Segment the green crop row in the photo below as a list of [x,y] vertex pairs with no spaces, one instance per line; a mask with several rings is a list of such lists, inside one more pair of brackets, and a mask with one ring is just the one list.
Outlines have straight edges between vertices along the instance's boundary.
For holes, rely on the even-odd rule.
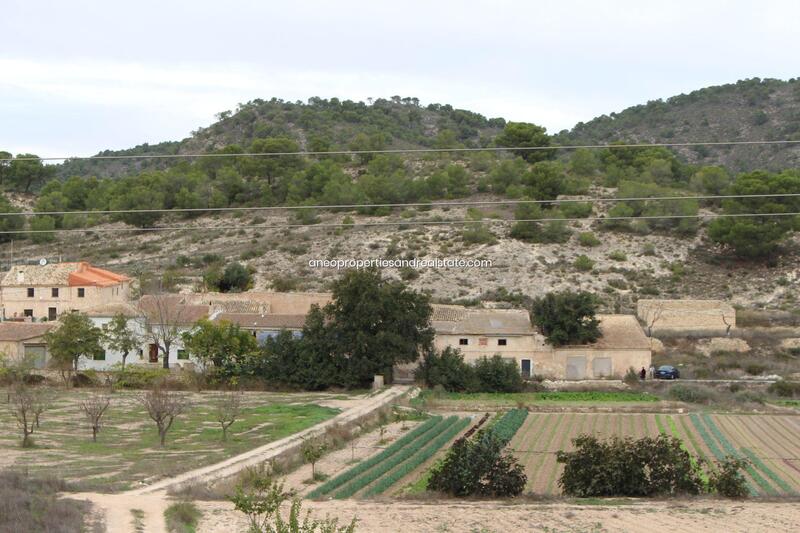
[[434,455],[437,451],[466,427],[470,420],[464,417],[455,423],[426,446],[407,460],[399,465],[397,468],[379,479],[377,483],[365,492],[364,496],[369,497],[381,494],[401,479],[405,477]]
[[667,432],[663,424],[661,419],[661,415],[657,414],[655,416],[655,422],[658,430],[660,434],[668,435],[667,434]]
[[513,409],[504,414],[491,428],[491,432],[499,438],[503,443],[507,444],[513,437],[524,422],[528,414],[527,409]]
[[[713,436],[709,433],[705,426],[696,413],[692,413],[689,415],[691,421],[703,440],[709,448],[714,456],[719,461],[725,460],[726,455],[718,446]],[[747,479],[747,485],[751,495],[757,495],[757,491],[751,482]],[[733,454],[736,458],[740,456],[737,454]]]
[[360,463],[336,477],[332,478],[321,485],[313,491],[309,493],[308,498],[316,498],[324,495],[336,489],[380,462],[389,458],[396,453],[406,445],[425,434],[442,421],[442,416],[436,416],[429,419],[396,441],[380,453]]
[[[707,474],[701,469],[699,469],[699,464],[695,456],[691,454],[688,448],[681,438],[675,421],[671,416],[667,416],[667,421],[671,435],[680,441],[680,446],[682,450],[689,454],[690,461],[693,467],[697,468],[700,472],[699,474],[702,481],[707,486],[709,480]],[[667,434],[663,429],[660,420],[660,415],[656,415],[656,422],[659,427],[659,429],[662,433]]]
[[333,494],[333,497],[337,499],[344,499],[352,496],[357,492],[371,483],[416,453],[421,449],[429,442],[444,432],[459,420],[457,416],[453,416],[441,421],[428,432],[411,442],[407,444],[389,458],[382,461],[350,482]]
[[[704,413],[702,416],[703,420],[711,430],[712,433],[722,445],[725,450],[731,455],[738,458],[742,458],[742,454],[736,449],[724,435],[708,414]],[[752,463],[747,466],[746,470],[757,484],[759,485],[766,494],[774,495],[778,493],[763,476],[761,476]]]
[[793,488],[787,483],[750,450],[747,448],[741,448],[741,450],[750,461],[754,465],[767,475],[769,478],[787,494],[796,494]]

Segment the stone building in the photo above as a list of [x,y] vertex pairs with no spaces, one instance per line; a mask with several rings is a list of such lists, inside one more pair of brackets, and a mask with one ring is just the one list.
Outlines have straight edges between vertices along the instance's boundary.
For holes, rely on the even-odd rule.
[[126,276],[95,267],[86,262],[68,262],[47,264],[12,266],[0,282],[0,303],[3,320],[17,320],[26,319],[34,321],[46,320],[51,321],[56,320],[59,314],[72,311],[83,311],[96,306],[113,302],[127,302],[130,297],[130,279]]
[[668,299],[663,300],[649,299],[642,299],[637,302],[637,316],[643,324],[645,329],[649,334],[661,331],[708,331],[722,334],[726,334],[736,327],[736,312],[734,307],[725,301],[716,300]]

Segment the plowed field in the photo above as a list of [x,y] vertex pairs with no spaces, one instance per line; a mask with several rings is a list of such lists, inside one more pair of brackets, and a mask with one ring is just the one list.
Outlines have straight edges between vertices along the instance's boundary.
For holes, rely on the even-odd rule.
[[783,495],[800,493],[800,417],[781,415],[701,414],[649,414],[545,413],[531,413],[509,444],[510,448],[524,466],[528,479],[527,491],[538,494],[560,494],[558,479],[563,467],[557,463],[555,455],[558,450],[572,450],[572,439],[581,434],[590,433],[602,437],[616,436],[639,438],[647,435],[655,436],[662,432],[679,438],[690,453],[712,461],[731,454],[748,459],[751,464],[745,472],[752,495]]

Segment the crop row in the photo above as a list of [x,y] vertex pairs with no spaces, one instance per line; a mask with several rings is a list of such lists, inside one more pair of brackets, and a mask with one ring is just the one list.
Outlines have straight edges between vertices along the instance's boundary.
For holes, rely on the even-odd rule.
[[[692,412],[689,416],[695,428],[714,456],[719,461],[725,460],[726,455],[719,447],[715,439],[708,431],[698,415]],[[748,478],[747,483],[749,491],[752,495],[756,495],[757,491],[750,480]],[[740,456],[734,453],[735,458]]]
[[468,439],[483,426],[488,419],[489,419],[490,415],[489,413],[485,413],[481,419],[463,435],[460,439]]
[[759,458],[750,450],[747,448],[741,448],[741,450],[747,458],[771,480],[787,494],[795,494],[795,492],[790,485],[786,482],[772,470]]
[[379,478],[376,484],[369,488],[363,495],[368,497],[374,496],[382,493],[431,458],[437,451],[466,427],[469,422],[468,418],[459,419],[459,420],[447,429],[426,446],[413,455],[385,476]]
[[[731,455],[738,458],[742,458],[742,454],[736,449],[724,435],[708,414],[704,413],[702,416],[703,421],[707,424],[711,431],[727,452]],[[751,477],[762,489],[767,494],[773,495],[777,492],[770,484],[756,469],[751,462],[745,469]]]
[[505,445],[509,442],[523,424],[528,414],[527,409],[512,409],[503,415],[491,428],[491,432],[501,440]]
[[392,456],[405,446],[429,431],[442,421],[442,416],[434,416],[418,426],[413,430],[394,442],[394,443],[378,454],[362,462],[341,474],[327,481],[313,491],[307,496],[310,498],[315,498],[326,494],[338,488],[369,469]]
[[390,457],[380,462],[370,469],[350,482],[333,494],[334,498],[339,499],[343,499],[348,498],[406,460],[424,447],[433,439],[445,432],[455,424],[459,423],[459,418],[456,416],[451,416],[435,425],[432,429],[413,441],[404,446]]

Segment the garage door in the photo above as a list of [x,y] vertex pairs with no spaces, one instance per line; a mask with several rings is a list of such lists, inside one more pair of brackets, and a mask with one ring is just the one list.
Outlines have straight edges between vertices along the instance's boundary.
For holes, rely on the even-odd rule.
[[586,375],[586,356],[568,356],[566,360],[566,379],[575,380],[585,379]]
[[42,345],[24,345],[24,355],[25,359],[33,364],[34,368],[41,369],[45,368],[46,364],[46,347]]
[[607,357],[597,358],[593,359],[592,365],[593,369],[593,377],[596,378],[607,377],[612,375],[612,359]]

